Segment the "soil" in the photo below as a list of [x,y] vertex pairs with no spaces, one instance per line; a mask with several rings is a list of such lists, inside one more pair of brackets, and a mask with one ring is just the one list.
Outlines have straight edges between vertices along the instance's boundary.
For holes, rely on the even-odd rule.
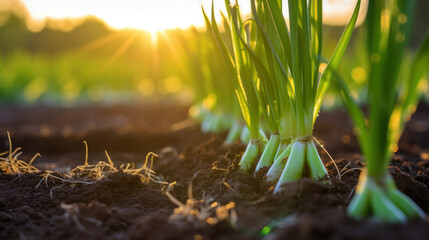
[[[405,224],[382,224],[370,219],[358,221],[346,217],[346,209],[356,185],[362,164],[358,146],[346,113],[342,110],[322,112],[316,124],[314,134],[330,153],[341,172],[340,177],[335,166],[324,151],[320,151],[333,184],[328,185],[306,178],[285,185],[281,194],[272,195],[273,187],[266,183],[263,178],[265,169],[255,175],[244,175],[240,173],[237,164],[245,146],[239,143],[223,145],[224,134],[217,135],[201,133],[199,125],[187,119],[187,106],[178,106],[158,103],[149,105],[136,104],[132,105],[96,106],[65,108],[38,106],[27,107],[11,106],[0,106],[0,152],[7,151],[9,147],[6,131],[10,132],[14,147],[22,146],[24,154],[19,157],[27,162],[38,151],[42,156],[33,163],[44,172],[18,175],[8,175],[0,173],[0,239],[248,239],[426,239],[429,234],[429,219],[415,219]],[[89,144],[89,163],[107,160],[103,150],[107,150],[116,166],[129,162],[141,167],[150,151],[160,155],[154,159],[153,169],[160,178],[169,183],[177,182],[169,193],[182,203],[186,203],[190,193],[195,200],[205,199],[207,205],[215,201],[222,206],[234,201],[235,207],[229,214],[237,213],[237,221],[233,222],[233,217],[212,224],[208,221],[201,221],[194,217],[172,218],[172,213],[178,213],[177,206],[165,193],[166,185],[153,182],[145,183],[137,176],[120,171],[108,175],[102,180],[89,184],[69,184],[53,178],[43,182],[41,174],[49,169],[57,178],[65,178],[66,172],[85,161],[84,139]],[[421,104],[404,132],[390,168],[399,189],[413,199],[425,212],[429,213],[429,107]]]

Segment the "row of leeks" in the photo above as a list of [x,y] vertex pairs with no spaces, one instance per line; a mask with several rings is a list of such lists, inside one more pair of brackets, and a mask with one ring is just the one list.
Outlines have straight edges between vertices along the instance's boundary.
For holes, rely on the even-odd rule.
[[[279,192],[283,183],[300,179],[307,174],[314,179],[324,179],[329,182],[328,174],[316,148],[313,133],[313,126],[318,114],[323,97],[333,76],[331,71],[322,72],[324,67],[335,70],[346,49],[358,16],[360,1],[356,5],[353,15],[328,63],[323,62],[321,57],[322,43],[322,1],[288,1],[289,21],[288,25],[282,12],[282,1],[258,0],[251,0],[252,18],[242,20],[238,4],[232,4],[226,0],[227,17],[223,15],[228,37],[232,45],[231,49],[219,31],[212,5],[211,20],[203,10],[208,30],[212,32],[220,52],[223,56],[235,84],[235,89],[245,123],[249,130],[251,139],[240,161],[240,166],[243,172],[248,173],[259,156],[255,171],[268,167],[267,178],[269,182],[277,182],[274,192]],[[260,133],[261,123],[265,125],[271,135],[266,145]]]
[[[211,132],[218,133],[230,130],[225,143],[231,143],[242,137],[243,141],[246,141],[247,132],[242,123],[238,102],[235,96],[233,82],[230,75],[225,71],[226,67],[221,55],[217,53],[216,48],[208,32],[200,32],[195,29],[177,36],[177,44],[181,47],[175,47],[173,56],[177,56],[176,60],[181,67],[181,73],[187,81],[193,92],[193,104],[189,110],[190,116],[201,123],[201,130],[204,132]],[[183,51],[178,53],[176,51]]]
[[[299,1],[291,0],[287,1],[289,12],[289,22],[282,14],[282,0],[251,0],[252,17],[243,20],[238,5],[225,0],[227,16],[222,14],[225,32],[221,33],[217,24],[212,6],[211,18],[203,11],[208,30],[212,35],[227,66],[234,85],[242,116],[250,134],[250,140],[240,162],[241,171],[248,174],[256,164],[256,171],[268,166],[267,181],[277,184],[273,192],[278,193],[284,183],[308,176],[330,182],[326,171],[317,151],[313,134],[313,126],[321,106],[321,102],[331,82],[335,82],[341,97],[359,131],[357,135],[363,153],[365,166],[361,173],[356,192],[348,208],[348,214],[355,219],[370,216],[385,222],[403,222],[412,217],[423,217],[424,213],[412,200],[398,190],[387,168],[405,124],[414,110],[426,83],[422,80],[429,64],[429,33],[412,62],[407,64],[403,57],[409,36],[413,9],[415,1],[399,0],[379,0],[369,1],[368,14],[365,24],[367,35],[366,45],[369,77],[368,82],[368,118],[359,108],[337,68],[349,42],[359,12],[360,0],[358,1],[349,23],[346,27],[330,60],[326,60],[321,56],[322,44],[322,0]],[[268,140],[261,133],[260,128],[267,130],[270,136]]]

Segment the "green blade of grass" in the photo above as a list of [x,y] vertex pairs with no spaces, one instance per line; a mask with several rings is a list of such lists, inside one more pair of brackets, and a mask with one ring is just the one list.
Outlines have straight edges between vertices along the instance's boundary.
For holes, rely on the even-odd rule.
[[273,22],[273,26],[274,26],[277,32],[280,37],[281,42],[284,49],[283,53],[286,57],[287,64],[291,62],[291,45],[287,26],[280,7],[277,1],[274,1],[264,0],[264,6],[268,9],[271,14],[271,18]]
[[369,152],[370,146],[370,141],[368,133],[368,128],[365,121],[365,117],[362,111],[359,106],[353,98],[347,85],[344,79],[335,71],[328,67],[325,71],[333,71],[329,74],[333,75],[334,83],[339,92],[339,94],[344,104],[348,111],[355,126],[359,129],[357,133],[359,142],[364,154]]
[[[266,31],[265,30],[257,12],[255,4],[255,0],[252,0],[251,2],[252,14],[253,12],[255,22],[260,34],[262,42],[264,46],[265,51],[270,51],[275,60],[271,64],[275,65],[270,69],[276,69],[276,74],[272,74],[272,80],[275,81],[274,86],[277,86],[277,90],[279,91],[278,96],[281,100],[279,104],[281,105],[288,104],[290,105],[290,101],[294,99],[295,91],[290,82],[289,83],[290,76],[287,70],[288,66],[287,67],[288,62],[284,63],[281,60]],[[281,112],[289,111],[289,108],[285,109],[281,109]]]
[[423,76],[428,73],[429,59],[429,30],[425,36],[423,41],[418,50],[415,57],[411,63],[408,78],[408,84],[404,84],[404,86],[400,94],[397,106],[396,106],[392,115],[389,127],[393,133],[391,137],[390,142],[394,143],[398,142],[400,136],[403,130],[405,124],[411,114],[415,111],[416,105],[422,93],[422,89],[424,89],[427,85],[427,81]]
[[[215,21],[214,17],[212,17],[213,23],[213,26],[211,23],[208,17],[205,12],[204,8],[202,6],[202,10],[206,24],[209,29],[209,31],[213,34],[213,38],[214,38],[218,46],[231,73],[236,79],[236,73],[233,58],[228,49],[220,34],[218,27]],[[214,15],[213,10],[212,12],[212,16]],[[213,4],[212,7],[213,9]]]
[[326,71],[322,74],[317,91],[317,94],[315,100],[315,106],[316,110],[314,112],[313,118],[315,122],[317,115],[319,110],[321,106],[322,100],[329,86],[330,81],[332,78],[332,73],[337,69],[340,62],[345,52],[351,37],[354,28],[356,23],[360,7],[361,1],[362,0],[358,0],[357,2],[352,16],[341,37],[339,42],[328,64],[327,65],[326,69],[330,69],[330,71]]
[[[243,44],[240,39],[241,35],[245,33],[243,29],[237,25],[242,23],[241,22],[239,10],[237,5],[231,6],[229,0],[225,0],[225,3],[231,24],[232,24],[231,29],[233,39],[234,53],[236,65],[236,69],[238,78],[236,90],[238,94],[243,96],[239,97],[245,101],[239,102],[248,110],[242,114],[248,116],[247,122],[252,139],[259,139],[259,128],[260,114],[256,87],[254,81],[253,70],[246,51],[243,48]],[[212,18],[214,18],[214,13],[212,13]]]
[[322,0],[309,0],[310,10],[311,34],[311,57],[314,62],[313,66],[312,77],[312,87],[313,95],[316,96],[318,87],[319,73],[319,68],[322,46],[322,41],[323,37],[322,33],[323,25],[323,17]]

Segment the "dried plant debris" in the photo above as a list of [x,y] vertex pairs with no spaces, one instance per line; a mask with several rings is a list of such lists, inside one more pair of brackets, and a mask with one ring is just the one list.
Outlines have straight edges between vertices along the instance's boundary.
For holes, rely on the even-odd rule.
[[25,174],[26,173],[36,173],[40,172],[40,170],[32,165],[33,161],[38,157],[40,157],[40,155],[38,152],[28,163],[26,162],[18,159],[21,154],[22,154],[21,149],[22,148],[16,148],[14,151],[13,148],[11,138],[9,132],[7,132],[8,139],[9,143],[9,151],[4,152],[0,154],[0,172],[4,174],[17,175]]
[[207,198],[203,197],[203,199],[197,200],[192,197],[192,185],[189,185],[188,192],[189,197],[185,204],[181,202],[173,196],[171,195],[170,191],[174,185],[174,182],[167,187],[165,192],[166,196],[175,204],[178,206],[170,217],[170,221],[181,223],[190,223],[195,225],[195,227],[202,227],[207,224],[210,225],[215,225],[221,221],[225,221],[229,222],[233,227],[236,223],[238,218],[235,209],[235,203],[230,201],[227,205],[222,205],[218,202],[217,202],[212,198]]
[[38,188],[43,182],[49,189],[49,182],[56,184],[60,182],[61,184],[51,188],[50,193],[51,198],[54,198],[53,191],[67,185],[73,187],[79,184],[82,185],[86,185],[93,184],[101,180],[108,180],[110,174],[121,172],[132,175],[138,176],[143,183],[147,183],[151,182],[163,185],[168,185],[168,182],[163,181],[161,177],[155,175],[155,172],[151,169],[153,165],[153,158],[158,156],[151,152],[146,156],[145,163],[139,168],[135,168],[134,164],[129,163],[116,167],[107,152],[105,151],[108,162],[100,161],[96,164],[88,164],[88,146],[85,140],[84,142],[86,149],[85,160],[84,164],[78,166],[66,173],[60,175],[48,170],[41,174],[42,178],[35,188]]
[[[117,168],[106,151],[107,162],[103,161],[100,161],[96,164],[88,164],[88,146],[85,140],[84,142],[86,150],[84,165],[80,165],[66,173],[59,173],[48,170],[42,171],[32,165],[33,161],[41,154],[36,154],[28,163],[17,158],[22,154],[21,148],[13,149],[10,134],[7,132],[9,143],[9,150],[0,154],[0,173],[4,174],[19,175],[27,173],[40,173],[41,179],[36,186],[37,189],[44,183],[47,188],[50,189],[50,195],[52,199],[54,196],[54,190],[59,189],[65,186],[74,187],[77,185],[86,185],[93,184],[101,180],[108,180],[110,174],[121,172],[132,175],[138,176],[143,183],[149,183],[151,182],[167,186],[168,182],[163,181],[161,177],[155,175],[155,173],[152,169],[153,163],[153,158],[158,156],[154,153],[150,152],[146,157],[144,164],[140,168],[136,168],[133,163],[122,164]],[[51,183],[53,187],[50,186]]]
[[237,215],[234,209],[235,205],[235,202],[230,202],[226,205],[222,205],[210,198],[198,200],[194,199],[188,199],[185,204],[180,204],[175,210],[174,208],[174,213],[170,216],[170,220],[175,221],[183,221],[190,222],[198,224],[205,224],[214,225],[221,221],[227,221],[232,223],[236,223]]
[[91,181],[97,181],[108,178],[108,175],[114,173],[121,171],[128,174],[135,175],[139,176],[142,182],[148,183],[149,182],[153,182],[163,184],[169,184],[163,181],[160,177],[156,176],[154,171],[152,170],[153,162],[153,158],[158,156],[154,153],[150,152],[146,157],[145,163],[139,168],[135,168],[135,165],[131,163],[123,164],[117,168],[106,151],[105,152],[108,162],[100,161],[96,164],[88,164],[88,146],[85,140],[86,152],[85,161],[84,165],[80,165],[73,169],[67,174],[69,178],[78,178],[82,180]]

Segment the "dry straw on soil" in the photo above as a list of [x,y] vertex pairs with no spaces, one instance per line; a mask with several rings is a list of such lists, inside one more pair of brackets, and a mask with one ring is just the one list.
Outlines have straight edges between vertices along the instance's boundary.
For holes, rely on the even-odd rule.
[[173,213],[170,217],[170,221],[182,222],[186,222],[194,224],[198,227],[206,224],[211,225],[215,225],[219,222],[226,221],[233,225],[235,225],[238,219],[237,213],[235,211],[235,202],[230,202],[225,205],[222,205],[218,202],[211,198],[203,196],[203,198],[197,201],[193,196],[192,185],[192,181],[188,187],[188,198],[185,204],[181,202],[170,193],[175,183],[170,183],[166,189],[165,194],[173,203],[177,205],[177,208],[175,208]]
[[16,175],[20,176],[21,174],[28,173],[37,173],[41,171],[32,165],[32,164],[34,160],[38,157],[40,157],[40,155],[38,152],[28,163],[26,162],[18,159],[21,154],[22,154],[21,149],[22,148],[18,148],[14,150],[13,149],[11,138],[9,132],[7,132],[8,139],[9,143],[9,151],[4,152],[0,154],[0,172],[4,174]]
[[168,185],[161,177],[155,175],[155,173],[152,169],[153,163],[153,158],[158,156],[151,152],[147,155],[144,164],[139,168],[135,168],[135,165],[130,163],[120,165],[119,167],[116,167],[107,152],[105,151],[107,162],[103,161],[100,161],[96,164],[88,164],[88,146],[85,140],[84,142],[86,151],[84,164],[76,167],[68,172],[63,174],[59,174],[49,170],[42,171],[34,166],[32,164],[36,158],[42,156],[38,153],[28,162],[18,159],[22,153],[20,148],[13,150],[11,138],[9,132],[7,132],[9,143],[9,150],[0,154],[0,172],[4,174],[21,176],[21,174],[32,173],[40,173],[41,178],[40,182],[36,185],[37,189],[43,182],[49,189],[49,182],[56,183],[60,182],[61,184],[50,189],[50,195],[53,199],[53,191],[67,185],[74,186],[78,184],[86,185],[93,184],[104,179],[108,179],[110,174],[121,172],[132,175],[138,176],[143,183],[148,183],[152,182],[157,184]]

